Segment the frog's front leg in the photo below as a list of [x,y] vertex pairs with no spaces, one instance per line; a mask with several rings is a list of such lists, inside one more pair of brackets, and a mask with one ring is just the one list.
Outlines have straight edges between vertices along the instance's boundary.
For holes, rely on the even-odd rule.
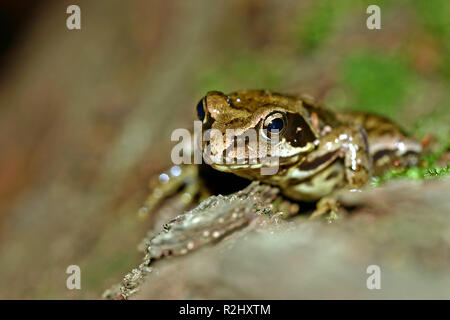
[[305,159],[296,166],[289,169],[281,181],[280,186],[285,194],[294,199],[304,201],[315,201],[329,194],[339,187],[345,186],[350,189],[357,189],[361,187],[369,181],[371,176],[371,159],[368,150],[364,128],[357,126],[341,126],[333,129],[332,132],[321,138],[319,142],[316,150],[308,154]]
[[315,217],[331,211],[335,211],[337,204],[334,196],[337,190],[344,188],[351,189],[358,189],[365,185],[370,179],[371,175],[371,159],[369,154],[365,131],[362,127],[355,125],[344,125],[335,128],[329,133],[321,138],[315,151],[308,154],[305,159],[296,166],[289,169],[280,186],[286,196],[302,201],[315,201],[320,200],[317,204],[317,209],[312,217]]
[[151,191],[144,203],[144,205],[139,210],[137,215],[141,218],[146,218],[154,209],[158,207],[163,200],[178,193],[180,195],[180,199],[184,206],[191,204],[198,195],[205,196],[206,192],[199,177],[199,169],[197,165],[184,165],[178,166],[173,166],[167,171],[152,179],[150,183]]
[[[333,133],[323,138],[320,144],[322,148],[334,150],[341,153],[340,157],[344,158],[345,182],[343,189],[352,190],[359,189],[370,181],[372,168],[371,159],[367,142],[367,138],[365,130],[361,127],[356,125],[342,127],[336,128]],[[329,212],[329,218],[334,219],[339,209],[339,204],[336,197],[337,189],[336,187],[333,192],[319,200],[316,206],[316,209],[310,217],[315,218]]]

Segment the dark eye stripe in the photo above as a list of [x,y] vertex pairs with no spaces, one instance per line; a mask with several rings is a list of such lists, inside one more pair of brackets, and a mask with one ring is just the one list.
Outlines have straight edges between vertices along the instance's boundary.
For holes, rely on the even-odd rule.
[[287,113],[287,121],[289,124],[286,129],[284,135],[291,145],[295,147],[304,147],[308,142],[312,142],[316,139],[313,133],[303,117],[301,115],[292,113]]
[[317,168],[325,163],[333,161],[338,157],[340,150],[335,150],[337,151],[330,152],[323,155],[315,159],[310,162],[304,162],[300,164],[299,168],[304,171],[313,170]]

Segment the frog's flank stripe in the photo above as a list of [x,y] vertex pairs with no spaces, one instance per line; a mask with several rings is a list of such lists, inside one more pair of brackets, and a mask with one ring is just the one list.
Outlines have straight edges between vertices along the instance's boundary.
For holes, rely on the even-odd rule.
[[314,169],[325,163],[335,159],[340,151],[339,148],[338,150],[328,153],[324,154],[324,155],[317,158],[310,162],[306,162],[302,163],[299,167],[301,170],[305,170],[305,171]]

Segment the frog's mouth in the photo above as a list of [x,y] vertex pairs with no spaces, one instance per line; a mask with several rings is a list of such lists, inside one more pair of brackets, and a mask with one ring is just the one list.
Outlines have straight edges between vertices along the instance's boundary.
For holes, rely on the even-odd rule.
[[202,151],[203,159],[207,164],[220,171],[229,172],[243,170],[241,171],[255,170],[263,168],[286,166],[294,164],[302,160],[304,156],[314,150],[316,146],[315,141],[308,142],[299,146],[293,146],[283,137],[280,142],[274,145],[267,143],[250,144],[245,141],[243,147],[236,147],[234,141],[224,148],[218,148],[214,149],[215,144],[203,141]]
[[303,155],[298,155],[287,158],[283,158],[269,157],[262,159],[242,159],[233,161],[233,163],[223,163],[211,162],[211,160],[205,160],[206,163],[210,165],[214,168],[218,170],[226,172],[233,171],[241,169],[244,170],[255,169],[260,169],[266,167],[283,166],[296,163],[300,160]]
[[241,158],[231,157],[227,158],[223,157],[211,156],[205,152],[203,155],[203,160],[209,165],[215,169],[220,171],[227,172],[243,170],[257,170],[263,168],[275,167],[288,166],[292,165],[301,161],[308,152],[305,152],[303,149],[303,152],[298,152],[292,155],[284,157],[283,156],[279,157],[272,156],[249,158]]

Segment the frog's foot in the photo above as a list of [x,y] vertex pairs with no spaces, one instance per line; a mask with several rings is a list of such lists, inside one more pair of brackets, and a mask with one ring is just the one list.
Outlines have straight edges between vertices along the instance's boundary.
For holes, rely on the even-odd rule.
[[340,215],[340,205],[335,194],[324,197],[316,203],[316,209],[311,215],[309,219],[312,220],[318,219],[320,217],[325,217],[330,223],[338,219]]
[[151,192],[145,201],[143,206],[138,211],[138,216],[143,219],[147,218],[152,211],[161,204],[164,199],[176,195],[180,198],[180,202],[186,207],[193,203],[198,197],[201,200],[209,196],[202,184],[199,178],[198,166],[192,165],[186,165],[184,166],[173,166],[166,172],[159,175],[157,179],[152,180],[150,183]]

